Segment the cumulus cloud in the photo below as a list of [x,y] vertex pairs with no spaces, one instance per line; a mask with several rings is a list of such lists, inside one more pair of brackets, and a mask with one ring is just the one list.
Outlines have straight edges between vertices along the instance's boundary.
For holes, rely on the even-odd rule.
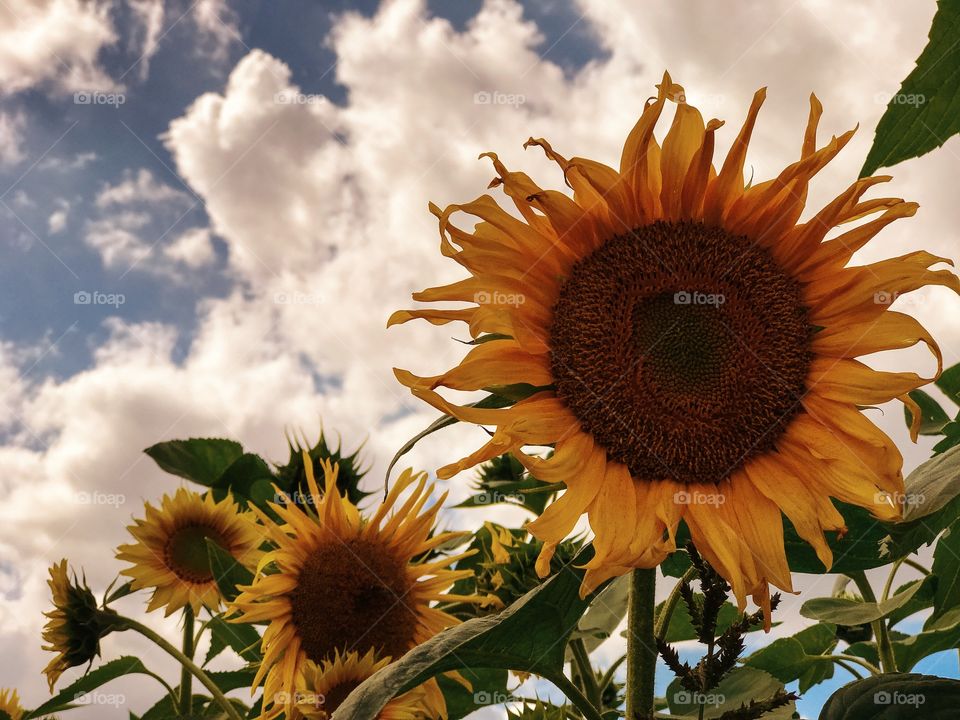
[[0,166],[11,166],[20,163],[24,158],[23,141],[24,143],[23,132],[26,120],[22,113],[0,113]]
[[49,83],[57,89],[69,92],[94,89],[105,91],[115,86],[98,64],[98,56],[102,48],[115,42],[116,36],[109,16],[111,3],[95,0],[87,2],[80,0],[22,0],[14,4],[3,3],[0,9],[0,93],[14,93],[36,85]]
[[[495,148],[509,167],[525,169],[544,185],[563,188],[561,174],[536,151],[520,149],[528,135],[548,137],[560,152],[617,163],[620,144],[666,66],[709,114],[728,120],[718,144],[730,144],[755,87],[772,84],[749,162],[764,179],[798,155],[810,90],[822,94],[825,133],[839,132],[862,120],[870,128],[883,109],[871,100],[905,74],[921,45],[929,19],[874,3],[838,10],[852,34],[825,24],[826,4],[773,2],[760,14],[750,5],[708,10],[688,2],[638,9],[633,3],[579,0],[584,20],[608,54],[569,75],[539,55],[545,48],[538,30],[510,0],[488,0],[463,31],[427,14],[423,0],[389,0],[373,18],[347,12],[337,20],[328,42],[337,56],[337,80],[349,90],[344,106],[301,92],[283,60],[254,49],[235,66],[222,91],[198,97],[163,137],[179,172],[206,207],[212,227],[178,234],[178,239],[143,261],[143,267],[210,262],[210,233],[224,240],[238,289],[225,298],[206,301],[198,309],[198,326],[185,357],[177,361],[175,328],[111,321],[111,340],[98,350],[93,367],[72,377],[30,385],[17,379],[17,361],[11,360],[10,416],[16,420],[15,440],[0,449],[0,478],[17,478],[0,489],[10,513],[0,527],[0,573],[13,566],[20,575],[0,581],[0,588],[23,588],[0,620],[0,630],[33,643],[40,618],[22,619],[17,610],[42,605],[42,567],[68,538],[73,558],[86,563],[92,582],[107,582],[114,568],[101,560],[105,548],[122,539],[122,522],[140,502],[174,486],[140,455],[139,449],[162,439],[198,435],[231,435],[271,458],[283,457],[282,427],[316,429],[320,418],[349,441],[367,437],[376,480],[393,451],[435,415],[398,388],[390,372],[395,364],[429,373],[449,367],[464,351],[448,338],[463,331],[411,326],[385,331],[389,310],[409,305],[409,291],[462,277],[454,264],[439,258],[436,225],[425,204],[464,201],[484,192],[493,170],[477,153]],[[141,171],[102,191],[96,203],[104,214],[90,225],[86,237],[108,264],[128,261],[144,248],[140,215],[163,203],[175,206],[195,199]],[[921,236],[932,250],[951,253],[953,199],[944,181],[952,162],[945,151],[897,168],[896,193],[920,200],[925,211],[906,227],[888,229],[872,257],[895,255]],[[855,178],[870,137],[864,132],[816,184],[810,205],[819,205]],[[30,506],[31,487],[61,500],[94,489],[126,495],[124,509],[64,507],[57,516]],[[449,459],[450,447],[472,448],[484,431],[457,427],[422,444],[409,461],[431,470]],[[944,312],[948,295],[933,290],[918,312],[943,340],[948,362],[957,360],[958,316]],[[879,420],[903,444],[906,439],[898,407]],[[41,696],[38,678],[11,678],[35,697]],[[465,480],[448,484],[456,497],[466,493]],[[456,519],[476,524],[482,519],[465,512]],[[908,451],[911,464],[925,455],[925,449]],[[38,656],[22,664],[41,667]]]

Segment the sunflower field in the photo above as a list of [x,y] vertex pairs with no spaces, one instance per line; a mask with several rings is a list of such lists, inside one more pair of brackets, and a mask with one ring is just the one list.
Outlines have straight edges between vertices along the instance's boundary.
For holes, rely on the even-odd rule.
[[[767,98],[763,87],[725,119],[706,119],[669,71],[650,78],[651,93],[612,164],[570,154],[546,139],[531,137],[524,145],[554,164],[562,181],[549,186],[485,151],[494,178],[475,198],[429,208],[437,223],[440,255],[459,266],[459,280],[446,284],[425,274],[410,303],[383,319],[389,327],[423,321],[454,337],[439,375],[423,367],[397,368],[391,381],[436,412],[436,420],[396,450],[385,477],[371,473],[361,438],[289,436],[289,456],[277,463],[222,437],[167,438],[144,451],[170,479],[133,515],[111,562],[118,579],[110,586],[92,587],[69,556],[50,565],[43,642],[49,698],[27,710],[14,689],[0,691],[0,720],[65,717],[87,697],[134,681],[152,683],[156,704],[128,720],[212,719],[445,720],[502,716],[513,720],[800,719],[799,698],[832,681],[819,720],[960,719],[960,680],[918,672],[918,664],[940,652],[960,653],[960,366],[947,364],[936,339],[911,314],[891,307],[897,298],[934,285],[960,293],[953,260],[922,249],[864,265],[853,262],[855,252],[882,240],[886,225],[909,223],[919,204],[882,192],[893,176],[877,172],[936,149],[960,129],[960,2],[940,0],[927,46],[882,117],[861,173],[822,207],[807,207],[809,185],[852,139],[855,129],[825,139],[817,127],[829,110],[812,94],[794,161],[772,177],[754,177],[747,156]],[[890,401],[899,401],[910,437],[935,440],[930,458],[906,474],[902,450],[875,422]],[[446,465],[408,468],[407,453],[455,425],[473,427],[474,445],[445,445]],[[101,642],[119,632],[170,655],[180,675],[155,672],[141,656],[105,654]],[[861,357],[918,346],[930,355],[928,370],[875,371]],[[474,513],[473,530],[449,527],[451,487],[470,488],[453,517]],[[770,633],[796,619],[782,609],[787,596],[800,596],[801,631]],[[180,633],[166,637],[150,619],[175,617]],[[796,576],[830,576],[813,589]],[[723,155],[713,148],[724,132],[732,143]],[[503,525],[501,506],[523,520]],[[616,647],[612,663],[595,651]]]

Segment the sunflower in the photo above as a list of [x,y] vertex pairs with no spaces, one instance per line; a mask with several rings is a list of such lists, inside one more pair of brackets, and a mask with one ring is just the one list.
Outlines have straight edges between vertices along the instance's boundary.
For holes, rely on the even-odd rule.
[[0,720],[21,720],[25,711],[20,704],[17,690],[0,689]]
[[206,541],[211,540],[228,552],[240,563],[251,568],[255,567],[261,538],[255,523],[249,514],[240,512],[229,495],[217,503],[209,492],[203,496],[181,487],[172,498],[164,494],[159,510],[149,503],[145,504],[145,519],[136,519],[135,524],[127,528],[137,542],[118,547],[117,558],[134,564],[121,573],[133,578],[132,589],[155,588],[147,609],[151,611],[166,606],[165,616],[189,604],[195,614],[204,606],[215,612],[220,606],[220,594],[209,562]]
[[[394,312],[389,325],[420,318],[437,325],[461,320],[478,341],[457,367],[426,378],[398,369],[395,375],[415,395],[459,420],[495,428],[488,442],[470,455],[437,471],[441,479],[509,451],[542,481],[564,483],[567,489],[528,529],[545,543],[539,566],[543,572],[554,549],[585,513],[596,539],[581,591],[585,595],[610,577],[659,564],[675,548],[678,523],[684,521],[700,553],[729,581],[743,607],[746,595],[768,607],[769,583],[791,590],[782,532],[782,512],[829,569],[833,558],[823,532],[846,530],[831,498],[867,508],[878,519],[898,518],[902,457],[892,441],[858,409],[898,398],[912,407],[914,440],[921,415],[906,393],[930,381],[913,373],[876,372],[855,357],[924,342],[942,367],[938,346],[916,319],[888,308],[893,297],[931,284],[960,290],[955,274],[929,267],[948,260],[920,251],[860,267],[847,267],[851,257],[888,223],[914,214],[918,205],[895,198],[860,200],[867,190],[890,176],[861,178],[806,222],[799,223],[810,180],[850,141],[852,130],[817,148],[817,126],[823,108],[814,95],[799,160],[765,183],[744,185],[744,157],[766,90],[757,91],[742,128],[718,171],[712,165],[715,134],[722,122],[705,120],[667,73],[625,142],[619,170],[589,159],[562,157],[544,139],[529,139],[560,167],[574,195],[539,188],[526,174],[508,171],[495,154],[488,153],[497,174],[490,187],[502,187],[519,214],[506,213],[490,195],[432,212],[439,220],[442,252],[471,273],[465,280],[413,294],[418,302],[462,301],[472,306]],[[491,409],[454,405],[435,390],[473,391],[517,384],[532,386],[532,393],[510,407]],[[653,133],[667,102],[677,107],[661,147]],[[479,219],[472,233],[451,223],[458,210]],[[832,238],[825,237],[836,225],[876,216]],[[527,445],[554,448],[547,460],[527,453]]]
[[[369,650],[362,658],[356,651],[342,654],[336,650],[332,659],[316,663],[309,661],[305,663],[302,683],[296,699],[298,711],[309,720],[328,720],[340,705],[353,690],[376,672],[389,664],[389,658],[377,659],[373,650]],[[429,720],[437,716],[434,708],[430,706],[429,699],[424,687],[420,686],[393,699],[377,716],[377,720]]]
[[77,580],[75,573],[72,582],[69,576],[67,561],[64,559],[50,567],[48,584],[51,590],[54,609],[43,614],[49,619],[43,630],[42,637],[47,644],[41,649],[58,654],[44,670],[51,692],[62,673],[69,668],[89,663],[100,654],[100,639],[114,630],[123,629],[118,615],[110,609],[98,607],[95,597],[83,581]]
[[[337,490],[338,469],[324,460],[324,493],[319,490],[310,461],[305,464],[310,495],[306,504],[269,505],[283,525],[255,507],[268,539],[277,546],[260,560],[258,576],[232,603],[236,622],[269,622],[262,641],[263,660],[252,687],[264,682],[264,714],[269,717],[284,709],[290,714],[297,682],[308,660],[318,664],[344,653],[355,652],[365,657],[372,649],[379,659],[395,659],[442,630],[459,621],[429,604],[434,601],[479,602],[482,598],[442,593],[472,570],[452,571],[448,566],[471,553],[413,562],[461,533],[430,533],[446,494],[424,511],[434,486],[426,487],[426,474],[405,470],[369,520]],[[438,685],[432,680],[424,686],[432,705],[444,708]],[[386,517],[406,489],[413,488],[409,496],[390,518]]]

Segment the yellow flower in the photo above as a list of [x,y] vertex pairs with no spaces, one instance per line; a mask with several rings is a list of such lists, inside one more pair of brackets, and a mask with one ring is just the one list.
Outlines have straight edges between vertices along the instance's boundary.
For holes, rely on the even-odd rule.
[[[396,659],[442,630],[458,623],[455,618],[429,605],[434,601],[480,601],[478,597],[443,594],[456,580],[471,575],[471,571],[452,571],[448,566],[467,554],[413,562],[459,533],[430,533],[446,494],[424,511],[432,493],[424,473],[403,472],[380,507],[368,520],[336,489],[337,470],[324,460],[325,488],[321,495],[310,462],[305,463],[310,496],[305,504],[269,505],[282,524],[255,508],[268,538],[276,547],[260,560],[258,576],[231,605],[237,613],[236,622],[269,622],[262,641],[263,661],[254,682],[254,689],[264,680],[264,716],[271,717],[285,709],[289,716],[298,678],[309,660],[317,664],[341,654],[356,652],[365,656],[372,649],[380,659]],[[443,704],[435,681],[425,685],[433,703]],[[413,488],[407,499],[389,518],[388,514],[406,489]]]
[[16,690],[4,689],[0,689],[0,720],[21,720],[25,711],[20,704],[18,694]]
[[145,504],[145,519],[138,519],[128,529],[137,542],[118,547],[117,558],[133,564],[121,572],[132,578],[133,589],[155,588],[147,609],[151,611],[164,606],[166,616],[188,604],[196,614],[204,606],[213,611],[219,609],[221,597],[208,558],[206,541],[211,540],[228,552],[240,563],[251,568],[255,567],[262,539],[254,521],[248,513],[239,512],[237,506],[229,496],[216,503],[209,492],[204,496],[181,487],[172,498],[164,494],[159,510],[149,503]]
[[[397,369],[398,379],[429,404],[463,421],[494,428],[488,443],[437,473],[443,478],[510,451],[541,481],[566,483],[566,492],[528,527],[545,544],[538,568],[544,572],[553,550],[585,512],[596,539],[581,592],[633,568],[653,568],[675,549],[675,531],[682,518],[702,555],[730,582],[742,606],[748,593],[765,606],[769,604],[769,583],[791,590],[780,519],[783,512],[828,568],[833,558],[823,532],[846,529],[830,497],[867,508],[881,520],[898,518],[897,494],[902,491],[901,455],[890,439],[858,410],[900,397],[929,381],[915,374],[874,371],[855,357],[923,342],[941,363],[935,340],[910,316],[889,310],[890,299],[929,284],[960,290],[955,274],[929,267],[947,260],[920,250],[862,267],[847,267],[852,255],[892,220],[913,215],[918,205],[895,198],[860,200],[867,190],[890,177],[860,178],[807,222],[799,223],[810,180],[849,142],[852,130],[817,148],[816,133],[822,107],[814,95],[799,160],[771,180],[745,186],[743,172],[747,146],[766,91],[756,93],[743,126],[718,171],[711,164],[718,119],[706,122],[667,74],[624,144],[619,170],[585,158],[564,159],[544,139],[529,139],[559,165],[574,196],[538,187],[526,174],[508,171],[494,153],[487,153],[498,175],[490,187],[502,187],[520,215],[508,214],[490,195],[433,212],[439,219],[442,252],[470,272],[465,280],[413,294],[419,302],[473,302],[469,307],[398,311],[388,324],[422,318],[435,325],[465,321],[473,337],[485,336],[454,369],[427,378]],[[539,390],[508,408],[484,409],[454,405],[435,389],[471,391],[521,383]],[[676,104],[676,113],[661,147],[653,133],[666,103]],[[471,233],[451,223],[458,210],[480,219]],[[834,227],[880,213],[872,219],[826,240]],[[547,460],[526,453],[526,445],[556,448]]]
[[[387,658],[377,660],[373,650],[369,650],[362,658],[356,651],[342,654],[336,650],[331,660],[325,660],[318,664],[311,661],[305,662],[302,683],[296,697],[297,709],[309,720],[328,720],[351,692],[363,682],[390,662]],[[393,699],[377,716],[377,720],[431,720],[437,716],[438,709],[431,705],[429,696],[423,685]]]
[[48,584],[51,590],[54,609],[43,614],[49,619],[43,630],[42,638],[46,644],[42,649],[57,654],[44,670],[51,692],[62,673],[69,668],[89,663],[100,654],[100,638],[115,630],[121,629],[118,616],[111,610],[98,607],[95,597],[87,586],[74,576],[73,581],[69,578],[67,561],[64,559],[50,567]]

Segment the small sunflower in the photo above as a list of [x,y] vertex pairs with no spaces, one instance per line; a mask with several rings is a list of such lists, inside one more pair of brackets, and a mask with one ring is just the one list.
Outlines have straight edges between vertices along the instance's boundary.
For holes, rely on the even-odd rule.
[[[298,711],[309,720],[328,720],[351,692],[376,672],[389,664],[389,658],[377,659],[373,650],[369,650],[362,658],[356,651],[342,654],[336,650],[332,659],[316,663],[309,661],[305,663],[302,683],[296,697]],[[377,720],[432,720],[443,710],[431,705],[429,696],[424,687],[420,686],[395,698],[377,715]]]
[[63,559],[60,563],[50,566],[48,584],[51,590],[54,609],[44,614],[48,619],[41,636],[47,644],[41,649],[58,654],[44,670],[51,692],[62,673],[69,668],[89,663],[100,654],[100,639],[114,630],[122,629],[119,617],[114,611],[98,607],[96,599],[84,581],[80,581],[74,573],[73,581],[69,578],[67,560]]
[[[619,170],[585,158],[565,159],[541,139],[529,139],[560,167],[574,196],[537,186],[526,174],[508,171],[494,153],[487,153],[498,175],[490,187],[502,187],[520,214],[506,213],[490,195],[433,212],[439,219],[442,254],[464,266],[470,278],[413,294],[419,302],[473,302],[469,307],[394,312],[389,325],[420,318],[436,325],[462,321],[479,341],[458,366],[437,376],[422,377],[397,369],[397,378],[417,396],[459,420],[495,428],[487,444],[437,473],[443,478],[510,451],[541,481],[566,483],[566,492],[528,527],[545,544],[540,566],[544,571],[552,551],[585,513],[596,538],[581,593],[633,568],[653,568],[675,549],[675,529],[684,520],[700,553],[729,580],[742,607],[746,594],[768,607],[769,583],[791,590],[782,532],[782,511],[829,569],[833,558],[823,532],[846,530],[830,497],[867,508],[879,519],[898,518],[902,457],[892,441],[859,410],[897,398],[911,406],[917,431],[920,414],[906,393],[930,381],[915,373],[878,372],[854,358],[924,342],[942,366],[939,349],[929,334],[913,317],[888,309],[892,298],[930,284],[960,290],[955,274],[930,267],[947,260],[921,250],[865,266],[847,267],[850,260],[884,225],[914,214],[918,205],[895,198],[860,200],[866,191],[890,176],[861,178],[806,222],[799,223],[810,180],[850,141],[852,130],[817,148],[817,125],[823,109],[814,95],[799,160],[765,183],[744,184],[745,153],[766,90],[757,91],[742,128],[718,171],[712,164],[715,131],[724,123],[705,120],[667,73],[624,144]],[[435,390],[475,391],[523,383],[538,391],[508,408],[484,409],[450,403]],[[677,105],[674,119],[660,146],[653,133],[667,102]],[[458,210],[480,219],[471,233],[450,223]],[[879,213],[876,217],[828,239],[832,228]],[[555,448],[547,460],[526,453],[527,445]]]
[[17,690],[4,689],[0,689],[0,720],[21,720],[25,711],[20,704]]
[[219,608],[221,597],[209,563],[206,540],[211,540],[228,552],[240,563],[251,568],[255,567],[262,538],[250,514],[241,512],[229,495],[217,503],[209,492],[204,496],[181,487],[173,497],[164,495],[159,509],[145,502],[145,519],[138,519],[128,529],[137,542],[119,546],[116,558],[134,564],[121,573],[133,578],[132,589],[155,588],[146,610],[150,611],[166,606],[165,615],[189,605],[196,614],[203,605],[214,612]]
[[[307,662],[321,663],[340,654],[355,652],[365,657],[372,649],[381,660],[396,659],[420,643],[459,621],[429,604],[434,601],[477,601],[481,598],[442,593],[458,580],[472,574],[470,570],[454,571],[447,567],[467,554],[413,562],[460,533],[430,533],[446,494],[424,511],[434,486],[426,487],[426,473],[403,472],[385,500],[368,520],[337,489],[337,469],[324,461],[325,487],[321,494],[310,462],[305,465],[312,509],[305,509],[302,504],[270,505],[283,524],[254,507],[269,540],[277,546],[261,558],[258,576],[231,605],[236,613],[235,622],[269,622],[262,641],[263,660],[253,686],[264,682],[264,714],[270,718],[285,709],[290,715],[297,681]],[[442,704],[438,686],[432,680],[424,686],[432,702]],[[405,490],[412,487],[411,494],[389,518],[388,514]]]

